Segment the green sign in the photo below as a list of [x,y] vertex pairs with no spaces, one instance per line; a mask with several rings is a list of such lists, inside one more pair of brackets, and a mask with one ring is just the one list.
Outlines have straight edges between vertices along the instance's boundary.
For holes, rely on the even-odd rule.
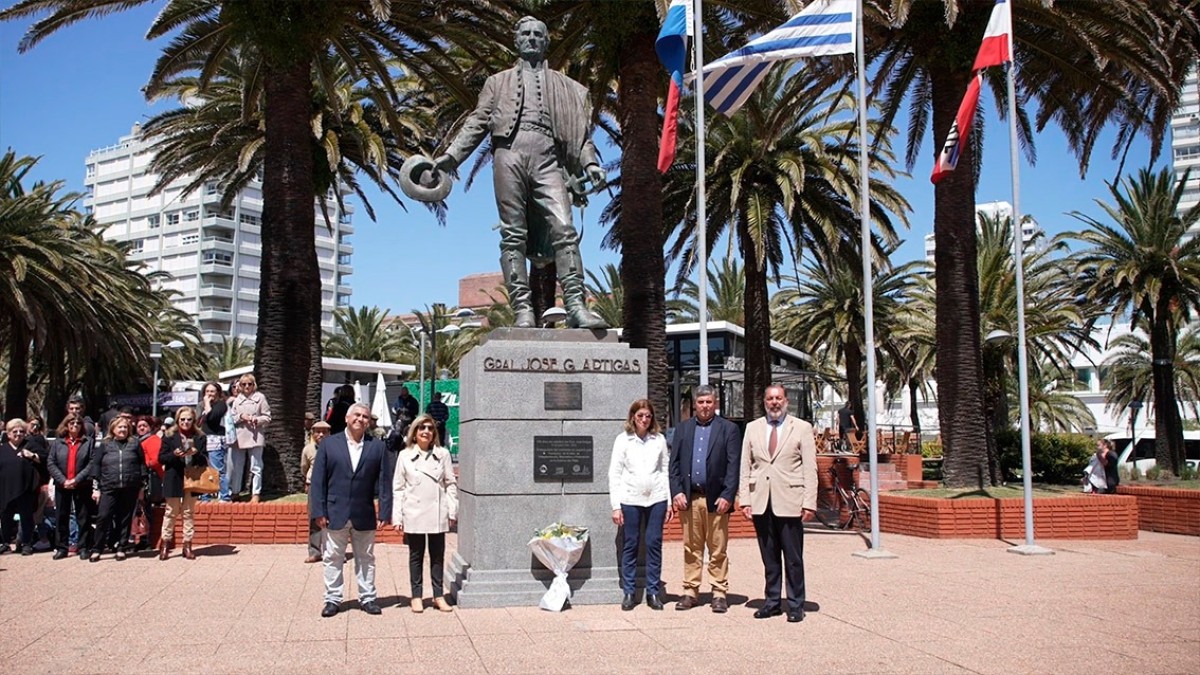
[[[449,417],[446,424],[446,432],[447,438],[441,439],[442,445],[448,448],[452,454],[457,455],[459,448],[459,380],[455,379],[448,380],[437,380],[433,382],[433,391],[440,392],[442,396],[442,402],[446,404],[449,410]],[[404,385],[414,397],[421,401],[420,390],[421,382],[406,382]],[[423,402],[423,408],[427,410],[431,397],[430,393]],[[426,388],[427,392],[429,385],[427,382]]]

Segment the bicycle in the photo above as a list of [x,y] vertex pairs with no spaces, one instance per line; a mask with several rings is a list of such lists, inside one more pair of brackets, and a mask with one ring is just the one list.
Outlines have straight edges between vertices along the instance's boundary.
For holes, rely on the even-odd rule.
[[[869,532],[871,525],[870,502],[870,493],[856,484],[855,478],[859,468],[858,462],[851,464],[839,457],[829,471],[833,479],[833,498],[827,510],[836,513],[836,519],[831,523],[818,509],[818,519],[827,527],[834,529],[847,530],[852,528],[862,532]],[[845,486],[840,479],[838,466],[845,461],[851,477],[850,487]]]

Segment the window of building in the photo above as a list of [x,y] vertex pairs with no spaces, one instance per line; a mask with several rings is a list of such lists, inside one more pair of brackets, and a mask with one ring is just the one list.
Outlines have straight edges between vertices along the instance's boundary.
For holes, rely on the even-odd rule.
[[158,214],[154,214],[147,217],[147,225],[148,229],[156,229],[160,227],[160,217]]
[[141,253],[143,250],[144,241],[140,239],[129,241],[129,253],[134,254]]
[[86,177],[93,177],[96,172],[96,166],[93,164],[86,164]]
[[259,226],[261,221],[259,217],[251,214],[242,213],[239,217],[239,222],[242,224]]
[[342,254],[338,256],[338,264],[343,265],[348,265],[352,264],[352,254]]
[[232,264],[233,257],[231,253],[220,251],[205,251],[202,256],[202,262],[227,266],[231,266]]
[[181,245],[185,245],[183,246],[199,243],[200,237],[198,233],[185,235],[181,238]]
[[342,212],[339,216],[338,220],[340,224],[350,224],[351,220],[351,214],[344,212]]
[[350,296],[346,294],[338,294],[337,298],[337,302],[338,306],[342,307],[346,307],[350,305]]
[[185,212],[184,216],[184,220],[190,222],[199,220],[200,215],[200,211],[197,209],[193,209]]
[[205,186],[205,195],[213,195],[217,194],[218,188],[218,184],[214,181],[208,181]]
[[179,224],[180,220],[180,216],[179,212],[166,213],[166,224],[169,226],[174,226]]

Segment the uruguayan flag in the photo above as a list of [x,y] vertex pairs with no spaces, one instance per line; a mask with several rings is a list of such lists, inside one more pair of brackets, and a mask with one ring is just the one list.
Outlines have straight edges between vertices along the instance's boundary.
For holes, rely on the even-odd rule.
[[703,67],[705,100],[722,114],[731,115],[741,107],[777,60],[854,53],[856,29],[855,17],[857,0],[815,0],[784,24],[750,42],[745,46]]

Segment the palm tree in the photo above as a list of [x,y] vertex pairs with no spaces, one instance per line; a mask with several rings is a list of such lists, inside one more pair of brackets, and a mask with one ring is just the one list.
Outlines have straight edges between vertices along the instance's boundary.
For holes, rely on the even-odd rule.
[[[1114,155],[1123,155],[1133,140],[1148,133],[1155,155],[1161,147],[1170,116],[1179,104],[1181,84],[1200,41],[1200,18],[1196,3],[1119,0],[1108,2],[1043,2],[1039,0],[1014,0],[1013,12],[1018,110],[1022,145],[1031,161],[1034,157],[1032,132],[1053,123],[1062,128],[1085,173],[1092,150],[1110,122],[1118,126]],[[960,158],[960,167],[935,187],[935,217],[937,297],[938,395],[941,436],[946,452],[945,476],[948,487],[968,487],[988,475],[993,485],[1000,477],[986,467],[988,440],[984,397],[981,337],[978,328],[979,297],[974,215],[976,177],[983,118],[981,108],[972,142]],[[921,154],[922,142],[929,130],[938,141],[946,138],[971,74],[972,62],[994,3],[983,0],[880,0],[866,4],[866,46],[875,97],[883,112],[882,123],[889,129],[902,109],[910,116],[906,157],[910,171]],[[831,88],[853,75],[842,59],[806,63],[812,69],[827,69]],[[996,69],[985,78],[998,101],[1005,101],[1003,73]]]
[[[176,77],[199,69],[198,91],[203,94],[218,75],[221,65],[234,55],[252,53],[256,69],[243,94],[246,101],[261,100],[263,127],[262,285],[255,360],[261,390],[275,403],[276,421],[269,432],[290,486],[298,491],[303,484],[297,455],[302,447],[303,412],[319,406],[320,356],[320,281],[313,234],[313,205],[320,185],[316,146],[325,139],[313,139],[313,102],[319,89],[327,100],[339,100],[325,65],[341,62],[362,86],[376,91],[389,104],[400,103],[391,83],[393,60],[427,69],[431,76],[450,74],[436,56],[450,42],[468,49],[499,24],[489,6],[467,0],[422,3],[378,2],[374,0],[249,2],[213,0],[168,0],[148,31],[148,40],[174,35],[156,65],[146,88],[147,97],[157,97]],[[149,0],[22,0],[0,14],[0,21],[39,16],[19,45],[26,51],[50,34],[74,22],[143,4]]]
[[1183,468],[1184,452],[1182,428],[1174,372],[1179,333],[1200,309],[1200,237],[1188,237],[1188,230],[1200,222],[1200,204],[1181,212],[1179,205],[1190,173],[1177,182],[1168,168],[1156,173],[1144,168],[1120,185],[1108,183],[1114,204],[1096,201],[1109,223],[1075,211],[1071,214],[1090,228],[1071,235],[1088,247],[1077,255],[1079,286],[1090,300],[1116,318],[1128,316],[1134,329],[1144,325],[1149,337],[1153,369],[1153,395],[1156,424],[1156,463],[1178,475]]
[[[863,360],[866,341],[864,333],[865,322],[862,278],[859,270],[838,261],[831,264],[812,262],[806,264],[802,278],[785,277],[781,289],[772,300],[772,313],[776,318],[774,334],[777,339],[809,352],[824,348],[837,355],[845,374],[847,385],[847,398],[857,419],[865,420],[863,400],[864,385]],[[892,331],[891,321],[897,314],[920,263],[909,264],[876,272],[873,287],[874,308],[877,319],[875,326],[878,335],[886,335]]]
[[[710,265],[707,271],[708,291],[707,303],[708,321],[726,321],[745,327],[745,310],[744,301],[746,280],[744,268],[736,257],[729,255],[722,258],[715,269]],[[689,278],[682,280],[675,292],[676,297],[672,302],[676,310],[675,321],[699,321],[699,288],[696,282]]]
[[604,265],[601,269],[601,277],[592,270],[586,270],[587,280],[584,285],[588,296],[589,308],[601,317],[611,326],[620,326],[624,318],[623,310],[625,305],[624,288],[618,267],[610,263]]
[[[858,237],[858,144],[852,102],[845,94],[816,95],[803,72],[790,77],[786,69],[776,68],[761,83],[747,106],[731,118],[716,117],[706,131],[707,147],[714,150],[707,172],[709,249],[726,232],[736,239],[745,267],[744,316],[746,327],[744,410],[757,410],[757,400],[770,377],[768,276],[778,278],[786,247],[797,260],[805,249],[822,261],[832,261],[855,247]],[[695,147],[684,143],[679,152],[680,168],[669,171],[665,200],[677,226],[671,257],[683,256],[679,275],[687,275],[695,261],[694,173],[683,168],[694,160]],[[892,177],[886,133],[872,122],[879,144],[869,152],[871,167],[882,179],[871,182],[871,214],[886,246],[897,242],[890,214],[904,215],[909,205],[885,179]]]
[[[978,212],[978,261],[981,315],[981,334],[990,336],[983,346],[986,403],[993,431],[1009,427],[1013,419],[1008,392],[1017,390],[1012,383],[1018,370],[1016,268],[1013,253],[1014,238],[1018,235],[1010,217]],[[1024,303],[1026,319],[1026,342],[1029,353],[1029,371],[1034,373],[1044,366],[1056,370],[1070,368],[1070,357],[1083,346],[1095,344],[1090,335],[1090,327],[1094,318],[1092,306],[1077,302],[1075,286],[1065,238],[1058,236],[1043,244],[1040,237],[1023,245]]]
[[[1109,344],[1111,352],[1102,364],[1107,370],[1108,390],[1105,397],[1107,408],[1115,414],[1123,416],[1133,402],[1150,401],[1153,406],[1154,391],[1153,382],[1154,374],[1150,343],[1141,333],[1129,333],[1118,337]],[[1200,419],[1200,369],[1200,323],[1194,323],[1183,328],[1179,334],[1175,352],[1174,375],[1177,394],[1185,407],[1190,404],[1192,419]]]
[[[1081,433],[1090,428],[1094,430],[1096,423],[1095,417],[1080,398],[1058,387],[1058,383],[1064,380],[1064,372],[1053,363],[1036,362],[1031,365],[1028,386],[1028,398],[1031,429],[1036,432],[1065,433]],[[1014,398],[1018,396],[1018,383],[1016,378],[1008,378],[1009,395]],[[1004,427],[1011,429],[1017,425],[1019,414],[1013,409]]]
[[367,361],[396,362],[400,357],[399,337],[396,333],[386,330],[384,325],[387,318],[387,311],[377,307],[360,307],[356,310],[349,307],[338,307],[334,314],[334,332],[326,337],[324,344],[324,353],[334,357]]
[[226,371],[253,365],[254,349],[241,339],[228,337],[223,337],[221,341],[213,345],[214,351],[211,355],[207,372],[208,379],[216,380],[220,373]]

